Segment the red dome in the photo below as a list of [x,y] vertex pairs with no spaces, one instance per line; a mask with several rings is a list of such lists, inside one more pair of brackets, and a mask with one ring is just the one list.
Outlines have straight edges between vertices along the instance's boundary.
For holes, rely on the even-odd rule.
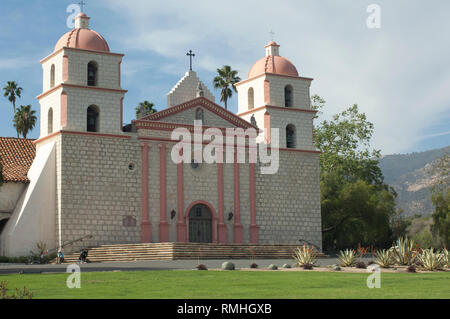
[[62,36],[58,41],[56,45],[54,50],[55,52],[64,47],[68,47],[88,50],[110,52],[109,46],[104,38],[98,33],[90,29],[80,28],[75,28]]
[[272,73],[282,75],[293,76],[298,77],[299,75],[297,70],[293,63],[287,59],[281,56],[275,55],[276,56],[269,55],[262,58],[257,61],[251,68],[248,74],[248,78],[249,78],[266,73]]

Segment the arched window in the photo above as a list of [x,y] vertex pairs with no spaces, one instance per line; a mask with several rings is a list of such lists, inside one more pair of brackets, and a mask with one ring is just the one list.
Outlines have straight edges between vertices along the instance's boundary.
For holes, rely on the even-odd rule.
[[296,146],[296,133],[295,126],[291,124],[288,124],[286,128],[286,147],[289,148],[295,148]]
[[286,85],[284,89],[285,103],[285,107],[292,107],[293,105],[293,90],[291,85]]
[[53,109],[51,108],[49,108],[48,113],[48,134],[54,133],[53,132]]
[[203,109],[199,108],[197,110],[196,108],[195,119],[196,120],[198,120],[203,122],[204,120],[204,116]]
[[251,88],[249,88],[248,93],[248,108],[249,110],[254,108],[254,90],[251,86]]
[[97,106],[93,105],[92,105],[88,107],[87,112],[87,131],[90,132],[98,132],[99,130],[99,110]]
[[56,65],[52,64],[50,72],[50,88],[54,87],[55,85],[55,66]]
[[92,61],[88,63],[87,76],[87,82],[88,86],[97,86],[98,76],[98,66],[96,62],[94,61]]

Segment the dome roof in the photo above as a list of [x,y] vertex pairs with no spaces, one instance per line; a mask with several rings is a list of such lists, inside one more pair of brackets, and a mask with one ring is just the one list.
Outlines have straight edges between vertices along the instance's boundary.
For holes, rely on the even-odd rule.
[[299,75],[297,70],[293,63],[287,59],[281,56],[267,56],[258,60],[251,68],[248,74],[248,78],[249,78],[265,73],[272,73],[282,75],[293,76],[298,77]]
[[281,75],[292,76],[298,77],[299,75],[297,70],[293,63],[286,58],[283,57],[278,54],[278,50],[279,46],[276,42],[272,41],[265,46],[266,50],[266,56],[258,60],[251,68],[248,74],[248,78],[260,75],[264,73],[272,73]]
[[68,47],[89,50],[110,52],[109,46],[104,38],[100,34],[95,31],[90,29],[80,28],[75,28],[62,36],[58,41],[55,47],[54,52],[64,47]]

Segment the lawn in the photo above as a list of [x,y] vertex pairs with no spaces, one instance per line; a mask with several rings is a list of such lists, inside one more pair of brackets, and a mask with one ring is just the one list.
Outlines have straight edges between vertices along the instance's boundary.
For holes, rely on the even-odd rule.
[[381,273],[381,288],[368,289],[366,285],[367,277],[371,274],[353,273],[325,272],[312,271],[308,272],[255,271],[196,271],[170,270],[165,271],[94,272],[81,273],[81,289],[70,289],[66,287],[66,280],[70,274],[32,274],[0,275],[0,281],[7,280],[9,288],[21,288],[25,286],[34,293],[34,298],[158,298],[166,299],[177,298],[217,298],[221,299],[238,298],[394,298],[450,298],[450,272],[422,273]]

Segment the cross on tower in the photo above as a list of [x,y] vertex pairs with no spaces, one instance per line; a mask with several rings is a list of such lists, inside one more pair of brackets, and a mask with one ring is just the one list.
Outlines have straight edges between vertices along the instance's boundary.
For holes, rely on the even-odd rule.
[[81,12],[84,12],[84,6],[86,3],[82,0],[78,3],[80,6]]
[[190,71],[192,71],[192,58],[196,56],[195,55],[192,51],[193,50],[189,50],[188,54],[187,52],[186,55],[190,57]]

